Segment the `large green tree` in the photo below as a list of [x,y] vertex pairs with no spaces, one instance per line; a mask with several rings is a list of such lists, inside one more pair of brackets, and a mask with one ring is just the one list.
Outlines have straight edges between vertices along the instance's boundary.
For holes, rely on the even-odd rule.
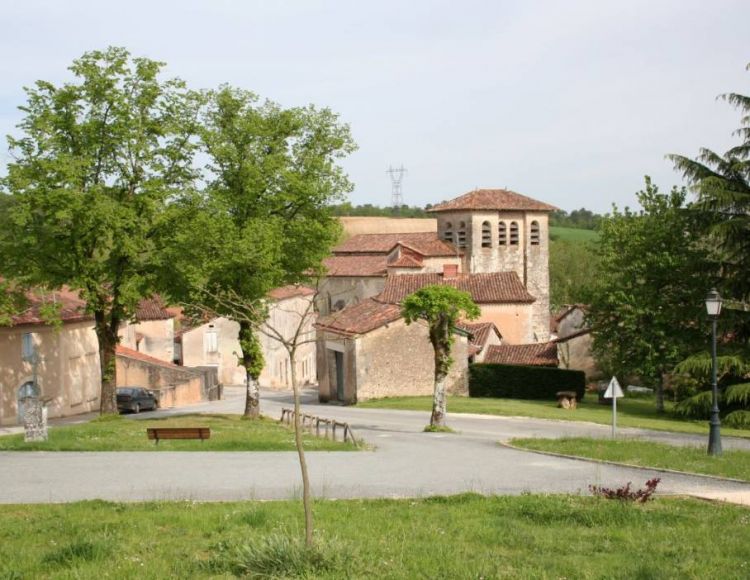
[[[742,141],[722,155],[707,148],[701,149],[697,159],[676,155],[670,156],[677,169],[681,171],[697,195],[696,209],[708,216],[707,230],[720,249],[720,258],[722,269],[722,288],[737,300],[748,300],[750,296],[750,96],[730,92],[720,97],[738,109],[741,115],[740,127],[734,133]],[[750,72],[750,63],[747,68]]]
[[421,321],[426,322],[429,328],[429,339],[434,349],[434,385],[433,402],[430,423],[431,427],[444,427],[447,413],[446,394],[446,381],[448,373],[454,361],[451,356],[455,327],[459,320],[472,320],[478,318],[480,314],[479,308],[473,301],[470,294],[447,285],[428,285],[407,297],[402,304],[402,313],[407,325]]
[[594,349],[602,367],[618,374],[639,376],[657,386],[657,409],[663,411],[663,376],[696,348],[705,345],[705,330],[699,323],[704,318],[703,303],[707,291],[716,280],[707,252],[693,234],[696,228],[695,215],[686,206],[686,190],[675,188],[668,194],[661,194],[647,176],[645,189],[636,195],[643,210],[636,212],[616,209],[602,221],[599,248],[600,261],[597,282],[590,300],[589,321],[593,328]]
[[99,345],[102,375],[101,412],[116,413],[115,349],[120,325],[132,317],[139,300],[156,290],[158,253],[166,239],[159,239],[160,223],[167,203],[189,187],[194,177],[192,168],[194,107],[182,81],[160,79],[161,63],[144,58],[134,58],[122,47],[85,53],[71,65],[72,81],[58,85],[40,80],[27,91],[27,104],[19,108],[25,115],[18,126],[21,136],[8,138],[13,158],[2,184],[12,200],[0,219],[0,273],[26,284],[54,288],[66,285],[80,292],[94,318]]
[[[263,364],[256,334],[265,321],[267,293],[278,286],[303,282],[316,273],[340,235],[340,226],[329,207],[352,188],[338,161],[355,149],[349,130],[330,110],[311,106],[285,109],[269,101],[261,102],[253,93],[229,87],[203,94],[205,104],[201,117],[201,147],[208,160],[205,174],[206,190],[173,208],[172,216],[178,241],[173,254],[165,254],[165,267],[172,269],[173,294],[203,310],[238,321],[240,328],[240,342],[243,347],[239,362],[246,370],[246,416],[256,417],[260,411],[258,376]],[[295,436],[302,472],[307,544],[312,544],[311,494],[302,444],[299,416],[295,413]],[[299,393],[294,380],[295,409],[299,409]]]
[[[172,214],[176,240],[175,252],[164,255],[166,268],[171,270],[172,294],[213,313],[237,320],[240,325],[240,340],[249,343],[254,340],[251,336],[264,317],[262,305],[271,289],[281,285],[301,282],[316,271],[340,235],[340,226],[330,210],[331,202],[338,201],[352,186],[337,161],[355,149],[348,127],[329,110],[311,106],[285,109],[272,102],[262,102],[251,92],[229,87],[204,93],[200,125],[201,148],[208,161],[204,174],[206,188],[183,204],[175,204]],[[259,412],[259,390],[252,369],[258,365],[254,353],[242,351],[240,362],[247,371],[246,416],[257,416]]]

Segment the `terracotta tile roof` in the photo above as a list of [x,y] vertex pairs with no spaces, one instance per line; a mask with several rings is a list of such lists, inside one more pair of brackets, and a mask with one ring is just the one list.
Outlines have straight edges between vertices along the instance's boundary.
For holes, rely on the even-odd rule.
[[474,301],[479,304],[500,303],[532,303],[536,299],[528,293],[515,272],[496,272],[494,273],[477,273],[460,275],[454,278],[444,278],[442,273],[403,274],[387,278],[383,292],[375,298],[381,301],[391,303],[399,303],[407,296],[427,285],[438,284],[446,284],[470,293]]
[[338,246],[334,248],[333,253],[337,255],[346,254],[387,254],[400,243],[426,257],[457,256],[456,247],[439,239],[436,232],[423,232],[420,233],[361,234],[353,236]]
[[471,333],[473,337],[470,343],[478,348],[477,352],[481,351],[486,344],[492,332],[496,333],[498,337],[502,338],[494,323],[490,322],[471,323],[463,322],[459,322],[457,326]]
[[154,297],[143,299],[139,302],[136,312],[136,320],[139,322],[157,320],[165,320],[176,317],[175,315],[167,309],[162,299],[159,295],[152,296]]
[[116,355],[123,356],[151,364],[173,369],[190,372],[194,372],[188,367],[181,366],[170,362],[168,362],[121,345],[116,345]]
[[275,300],[283,300],[295,297],[311,296],[315,294],[315,289],[302,285],[288,285],[282,287],[276,288],[267,293],[269,297]]
[[368,299],[356,304],[352,305],[331,314],[319,320],[315,325],[319,329],[349,336],[366,333],[401,318],[401,311],[400,306],[393,304],[386,304],[373,299]]
[[403,254],[396,259],[392,261],[387,263],[387,267],[392,268],[412,268],[421,269],[424,265],[420,260],[414,257],[409,255]]
[[79,296],[78,292],[64,287],[58,291],[46,292],[39,290],[30,291],[25,295],[29,306],[24,312],[12,317],[12,325],[26,325],[47,324],[41,315],[41,307],[51,302],[55,302],[61,304],[60,316],[63,323],[70,323],[93,319],[93,316],[85,312],[86,304]]
[[545,343],[518,345],[493,345],[489,347],[484,362],[488,363],[529,366],[547,366],[554,367],[558,366],[557,348],[556,344],[552,342]]
[[385,255],[337,255],[326,258],[323,263],[327,271],[326,275],[331,277],[362,276],[382,277],[387,275],[387,259]]
[[505,189],[476,189],[449,201],[434,206],[427,211],[434,212],[465,210],[472,210],[523,211],[527,210],[534,211],[554,211],[559,208],[551,205]]

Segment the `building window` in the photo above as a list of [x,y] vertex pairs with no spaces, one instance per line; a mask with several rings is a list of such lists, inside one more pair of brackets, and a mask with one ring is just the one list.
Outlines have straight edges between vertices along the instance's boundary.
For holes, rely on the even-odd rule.
[[443,240],[450,243],[453,243],[453,227],[451,222],[446,222],[445,226],[445,230],[443,234]]
[[33,334],[31,333],[24,333],[22,336],[22,360],[28,362],[34,362],[36,351]]
[[506,225],[504,221],[500,221],[498,227],[498,245],[501,246],[507,245],[507,229]]
[[205,333],[204,337],[204,341],[206,353],[214,353],[218,352],[218,335],[216,331],[213,327],[213,325],[209,325],[209,330]]
[[519,228],[517,222],[513,221],[510,225],[510,245],[519,245]]
[[530,241],[531,245],[540,245],[540,227],[538,221],[532,221],[530,225]]
[[466,248],[466,225],[464,221],[460,222],[457,234],[457,244],[459,248]]
[[484,221],[482,225],[482,247],[489,248],[491,247],[491,225],[489,221]]

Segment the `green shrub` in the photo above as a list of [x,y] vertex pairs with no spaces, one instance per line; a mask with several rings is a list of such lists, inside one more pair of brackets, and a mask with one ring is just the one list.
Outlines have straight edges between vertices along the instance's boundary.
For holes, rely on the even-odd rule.
[[737,410],[728,414],[723,421],[727,426],[739,429],[750,429],[750,411],[742,410]]
[[518,366],[512,365],[476,363],[469,366],[469,393],[471,397],[500,397],[520,399],[555,399],[557,391],[576,391],[578,401],[583,398],[585,391],[585,373],[581,371],[561,369],[552,367]]
[[710,415],[712,404],[712,391],[703,391],[681,401],[674,407],[674,413],[679,416],[691,419],[707,419]]

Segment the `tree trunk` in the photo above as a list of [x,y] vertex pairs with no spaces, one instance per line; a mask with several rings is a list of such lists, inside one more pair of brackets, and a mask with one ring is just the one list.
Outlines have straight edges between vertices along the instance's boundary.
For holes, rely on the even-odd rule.
[[[245,380],[246,384],[246,396],[244,413],[244,417],[251,418],[258,418],[260,415],[260,395],[258,378],[253,370],[255,366],[254,353],[248,348],[243,348],[242,357],[243,367],[245,368],[246,376]],[[247,344],[252,342],[251,337],[253,330],[250,324],[246,322],[240,322],[240,328],[241,344]]]
[[258,418],[260,414],[260,403],[259,382],[246,368],[246,399],[245,403],[244,416],[250,418]]
[[105,311],[95,311],[95,330],[98,337],[101,374],[100,414],[118,414],[116,396],[116,348],[119,339],[117,329],[119,322],[113,319],[108,322]]
[[445,347],[435,346],[435,364],[434,383],[433,404],[430,425],[436,427],[443,427],[446,423],[446,384],[449,353],[444,350]]
[[303,498],[303,505],[305,520],[305,543],[307,547],[312,547],[313,543],[313,525],[312,502],[309,478],[305,455],[303,446],[300,416],[300,397],[298,384],[297,382],[295,353],[293,349],[289,354],[291,370],[291,380],[293,389],[294,407],[294,422],[295,440],[300,466],[302,478]]
[[660,373],[658,381],[656,388],[656,409],[657,413],[665,413],[664,404],[664,374]]

